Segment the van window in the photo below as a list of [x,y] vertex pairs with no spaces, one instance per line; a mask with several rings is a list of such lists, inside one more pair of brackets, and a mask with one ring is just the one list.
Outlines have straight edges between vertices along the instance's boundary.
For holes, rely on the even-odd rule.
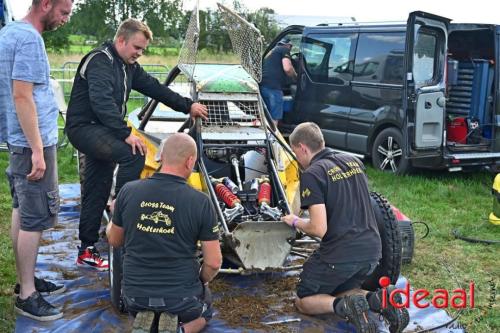
[[436,56],[437,50],[438,38],[435,32],[430,29],[420,28],[417,32],[414,44],[413,61],[413,71],[414,81],[417,86],[423,86],[421,85],[431,84],[435,75],[437,62]]
[[354,81],[396,84],[402,84],[404,76],[403,60],[405,49],[405,34],[402,32],[394,33],[361,33],[359,38],[355,61],[354,72]]
[[350,62],[354,40],[357,34],[338,34],[336,35],[312,34],[305,37],[302,46],[302,54],[305,64],[306,69],[312,80],[316,82],[332,83],[337,84],[342,84],[352,79],[352,63]]

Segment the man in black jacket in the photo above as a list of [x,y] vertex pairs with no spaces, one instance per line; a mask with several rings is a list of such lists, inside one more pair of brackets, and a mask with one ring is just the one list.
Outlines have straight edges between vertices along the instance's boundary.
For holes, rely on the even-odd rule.
[[102,214],[111,190],[114,167],[115,163],[119,164],[115,190],[116,196],[124,184],[139,177],[145,161],[146,145],[140,138],[132,134],[124,119],[127,112],[126,105],[131,89],[136,90],[167,105],[176,110],[197,117],[207,118],[207,109],[204,105],[197,103],[174,92],[144,71],[136,61],[140,57],[152,38],[152,34],[147,25],[135,19],[126,19],[119,27],[113,42],[108,42],[87,54],[80,63],[75,78],[68,107],[66,129],[69,140],[77,149],[86,155],[86,161],[82,197],[82,205],[79,232],[81,243],[76,265],[92,267],[99,270],[109,269],[108,261],[102,258],[94,246],[97,241]]

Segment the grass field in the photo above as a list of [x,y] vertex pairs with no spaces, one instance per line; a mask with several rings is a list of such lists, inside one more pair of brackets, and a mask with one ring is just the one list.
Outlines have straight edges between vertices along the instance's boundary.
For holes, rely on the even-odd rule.
[[[493,176],[487,172],[465,173],[456,173],[421,171],[411,175],[397,177],[368,167],[368,173],[371,189],[382,194],[393,204],[414,221],[426,222],[430,230],[428,237],[420,239],[425,231],[421,224],[415,225],[417,236],[414,258],[412,263],[403,267],[403,275],[410,280],[412,287],[429,289],[444,288],[450,291],[474,281],[476,288],[475,308],[464,312],[458,321],[467,328],[467,332],[500,332],[500,313],[498,299],[492,292],[492,285],[498,287],[500,273],[499,256],[499,245],[474,244],[455,239],[451,233],[453,229],[457,229],[464,235],[487,239],[500,240],[500,226],[492,226],[487,219],[492,207],[492,198],[491,191]],[[3,255],[0,258],[0,332],[12,332],[14,325],[14,319],[12,299],[12,288],[15,282],[14,263],[9,235],[10,223],[10,196],[6,178],[0,184],[0,250]],[[76,161],[72,156],[74,150],[69,146],[59,151],[59,169],[60,183],[77,182]],[[146,56],[141,59],[141,63],[175,65],[176,57]],[[79,61],[81,56],[72,56],[50,55],[52,68],[60,66],[66,61]],[[0,153],[0,169],[5,171],[8,157],[6,153]],[[219,59],[210,58],[210,62],[234,62],[234,56],[226,56]],[[139,104],[139,100],[129,105],[129,111]],[[198,60],[203,61],[201,54]]]

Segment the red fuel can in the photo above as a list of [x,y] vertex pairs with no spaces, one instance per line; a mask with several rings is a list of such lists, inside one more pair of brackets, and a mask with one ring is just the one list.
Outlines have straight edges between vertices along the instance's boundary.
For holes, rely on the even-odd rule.
[[468,131],[466,119],[462,117],[457,117],[459,118],[455,118],[448,122],[447,127],[447,140],[452,142],[456,142],[462,144],[466,144],[467,134]]

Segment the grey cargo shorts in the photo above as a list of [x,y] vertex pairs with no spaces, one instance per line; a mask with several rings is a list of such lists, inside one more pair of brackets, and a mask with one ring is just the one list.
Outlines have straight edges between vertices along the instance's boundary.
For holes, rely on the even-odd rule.
[[57,151],[55,145],[44,148],[44,157],[46,165],[46,170],[42,179],[38,181],[30,181],[25,177],[31,172],[32,164],[31,159],[32,153],[31,149],[25,147],[9,145],[9,165],[6,172],[9,182],[12,199],[12,208],[18,208],[21,221],[20,225],[20,229],[24,231],[42,231],[53,227],[57,221],[57,214],[59,210],[59,197],[57,167]]

